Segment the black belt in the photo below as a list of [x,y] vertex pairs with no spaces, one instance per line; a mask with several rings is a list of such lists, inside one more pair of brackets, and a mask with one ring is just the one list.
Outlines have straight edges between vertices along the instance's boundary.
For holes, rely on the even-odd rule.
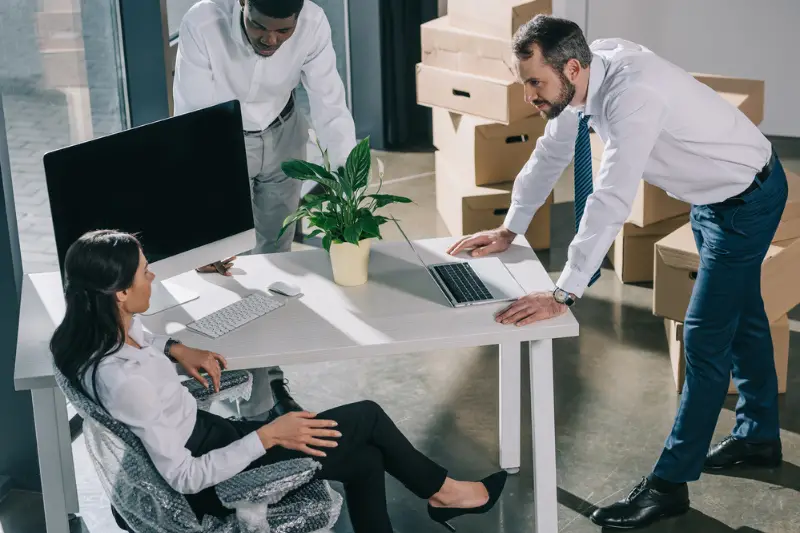
[[294,111],[295,105],[294,93],[292,93],[289,100],[277,118],[264,130],[245,130],[244,135],[259,135],[268,130],[288,120],[288,119]]
[[771,156],[768,162],[756,176],[752,183],[742,192],[730,198],[731,199],[740,199],[758,188],[768,179],[772,172],[776,163],[776,154],[773,147]]

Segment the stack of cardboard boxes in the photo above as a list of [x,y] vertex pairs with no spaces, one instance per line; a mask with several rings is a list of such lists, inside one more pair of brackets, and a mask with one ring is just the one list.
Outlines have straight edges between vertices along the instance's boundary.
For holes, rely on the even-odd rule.
[[[779,227],[762,265],[761,280],[761,289],[767,315],[770,322],[779,389],[781,393],[786,392],[789,345],[789,324],[787,313],[800,302],[800,286],[794,279],[800,265],[800,176],[787,172],[789,194]],[[655,315],[664,317],[676,386],[679,393],[682,389],[685,375],[685,361],[683,351],[683,321],[688,307],[699,264],[699,255],[690,225],[686,224],[655,244],[655,273],[653,311]],[[736,389],[732,381],[728,393],[735,393]]]
[[[452,235],[465,235],[501,225],[510,205],[513,180],[529,158],[546,124],[534,107],[525,103],[522,85],[516,81],[511,48],[512,37],[518,28],[539,13],[551,13],[552,0],[448,0],[448,15],[421,25],[422,61],[417,67],[417,102],[433,109],[433,128],[434,144],[438,150],[435,156],[437,209]],[[545,249],[550,247],[550,214],[551,196],[535,216],[525,236],[533,249]]]
[[[687,223],[690,205],[671,197],[663,190],[647,183],[641,182],[629,217],[608,253],[608,257],[621,281],[627,283],[650,282],[654,280],[654,250],[656,242]],[[763,119],[764,97],[764,81],[725,77],[705,74],[693,74],[695,78],[716,91],[724,98],[736,106],[757,126]],[[594,172],[597,176],[604,149],[602,141],[593,132],[592,137],[592,151]]]

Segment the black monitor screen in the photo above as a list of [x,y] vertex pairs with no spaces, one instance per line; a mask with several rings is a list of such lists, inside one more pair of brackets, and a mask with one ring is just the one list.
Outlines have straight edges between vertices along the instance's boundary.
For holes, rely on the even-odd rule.
[[185,252],[253,228],[252,207],[240,107],[237,100],[204,109],[170,118],[51,152],[45,155],[44,162],[59,262],[63,273],[64,258],[70,245],[85,232],[97,229],[114,229],[138,234],[148,260],[152,262]]

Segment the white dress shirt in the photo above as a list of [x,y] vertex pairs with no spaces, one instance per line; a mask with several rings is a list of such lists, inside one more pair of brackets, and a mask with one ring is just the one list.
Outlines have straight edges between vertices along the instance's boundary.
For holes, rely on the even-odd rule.
[[582,295],[593,273],[598,269],[631,210],[641,179],[668,192],[671,196],[692,204],[700,205],[720,202],[745,190],[771,157],[771,144],[755,125],[739,110],[689,74],[640,45],[619,39],[605,39],[592,42],[593,59],[590,67],[588,93],[585,106],[569,107],[557,118],[549,121],[530,158],[517,177],[513,190],[511,207],[503,224],[517,234],[524,234],[537,209],[542,205],[565,168],[573,158],[579,110],[590,116],[589,124],[605,144],[601,166],[594,182],[594,191],[587,201],[579,229],[569,248],[567,263],[557,283],[558,287],[577,296]]
[[[139,319],[134,317],[128,335],[141,346],[141,350],[127,344],[117,353],[102,360],[97,371],[97,393],[103,406],[113,418],[126,425],[142,442],[158,471],[172,488],[183,494],[193,494],[224,481],[243,471],[249,464],[266,453],[261,440],[254,432],[229,445],[195,458],[185,446],[195,426],[197,407],[195,399],[183,385],[174,365],[163,353],[167,337],[155,336],[145,331]],[[93,396],[91,369],[84,380],[86,390]]]
[[356,143],[353,119],[346,105],[344,85],[337,71],[330,26],[322,7],[306,0],[299,16],[294,34],[270,57],[259,56],[248,41],[241,24],[242,9],[238,0],[203,0],[191,7],[184,17],[180,26],[173,92],[175,114],[180,114],[236,99],[241,103],[244,129],[248,131],[263,131],[276,119],[289,100],[292,91],[302,81],[309,97],[312,121],[321,145],[328,149],[334,169],[343,164]]

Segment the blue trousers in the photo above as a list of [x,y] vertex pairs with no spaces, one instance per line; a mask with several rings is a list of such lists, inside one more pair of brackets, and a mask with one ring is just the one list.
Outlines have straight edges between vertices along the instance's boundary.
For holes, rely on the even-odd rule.
[[733,437],[753,442],[776,440],[779,436],[777,379],[770,328],[761,294],[761,266],[776,231],[786,203],[788,190],[785,172],[775,155],[772,173],[752,191],[739,198],[730,199],[717,204],[692,206],[690,218],[700,258],[700,265],[684,324],[684,343],[687,367],[681,401],[671,433],[666,440],[664,449],[654,468],[655,476],[676,483],[695,481],[699,478],[727,392],[731,373],[739,393]]

